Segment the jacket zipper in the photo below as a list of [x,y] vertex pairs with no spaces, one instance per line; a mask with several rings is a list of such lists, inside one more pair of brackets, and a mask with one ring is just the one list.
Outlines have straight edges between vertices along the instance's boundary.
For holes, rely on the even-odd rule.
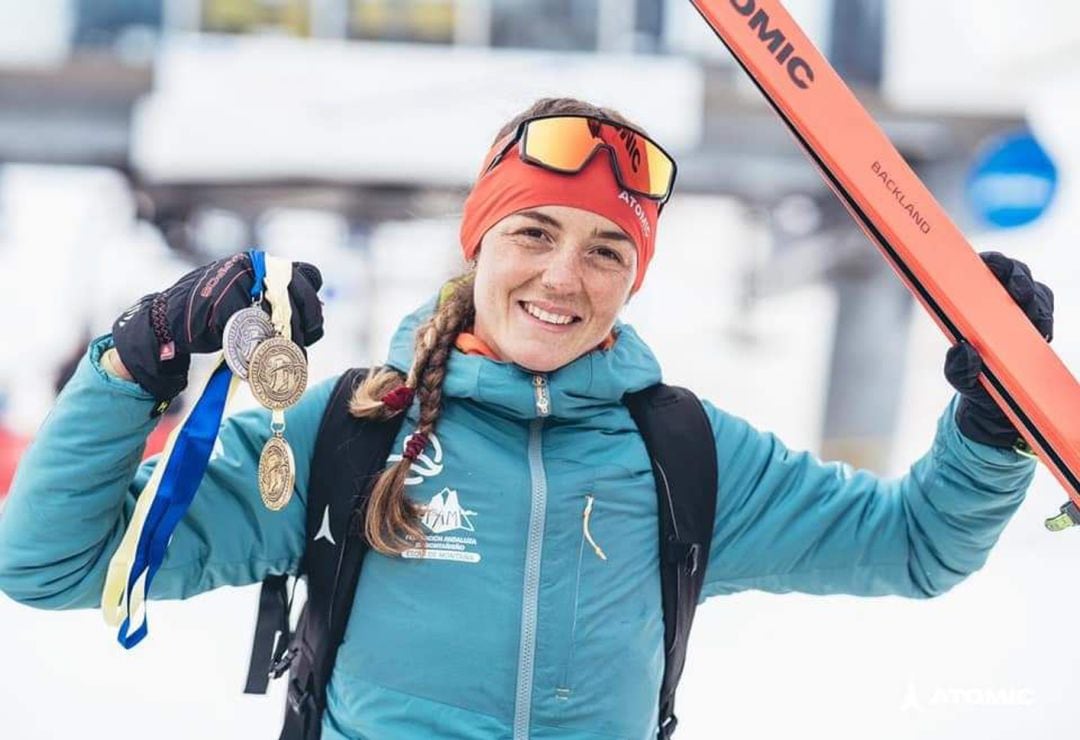
[[542,457],[542,429],[544,420],[550,413],[550,398],[546,376],[536,374],[533,379],[537,417],[531,422],[528,449],[531,483],[531,504],[523,587],[521,630],[513,731],[513,740],[528,740],[529,734],[536,640],[537,609],[541,560],[546,511],[547,486]]

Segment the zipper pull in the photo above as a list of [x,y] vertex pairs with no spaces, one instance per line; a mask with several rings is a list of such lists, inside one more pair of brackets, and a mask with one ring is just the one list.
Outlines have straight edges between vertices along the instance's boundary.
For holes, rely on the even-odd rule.
[[536,375],[532,378],[535,391],[535,400],[538,417],[547,417],[550,413],[550,399],[546,377],[542,375]]
[[595,500],[592,495],[586,495],[586,506],[583,513],[583,534],[599,559],[606,561],[607,557],[606,555],[593,538],[589,529],[589,521]]

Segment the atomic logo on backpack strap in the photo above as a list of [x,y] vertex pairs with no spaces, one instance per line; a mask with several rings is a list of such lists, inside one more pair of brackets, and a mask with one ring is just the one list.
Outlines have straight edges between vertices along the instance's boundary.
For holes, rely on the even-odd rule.
[[316,542],[323,539],[336,546],[337,544],[332,535],[330,524],[330,516],[329,505],[327,505],[324,510],[322,522],[318,531],[312,540]]

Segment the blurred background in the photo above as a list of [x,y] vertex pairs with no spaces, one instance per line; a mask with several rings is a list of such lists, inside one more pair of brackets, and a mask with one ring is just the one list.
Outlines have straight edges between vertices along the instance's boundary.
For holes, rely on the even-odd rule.
[[[616,108],[644,127],[679,159],[677,193],[665,211],[650,277],[625,312],[660,358],[667,381],[683,384],[797,447],[890,476],[902,474],[927,448],[950,392],[940,372],[947,343],[849,217],[688,0],[0,0],[0,507],[21,454],[92,338],[106,332],[122,309],[196,266],[254,245],[322,268],[327,333],[310,353],[314,379],[381,360],[396,322],[462,266],[456,238],[461,202],[498,127],[538,97],[571,95]],[[1071,694],[1077,690],[1074,567],[1080,560],[1080,533],[1048,534],[1041,524],[1066,498],[1042,467],[1029,497],[982,571],[943,597],[929,602],[746,594],[711,601],[700,610],[679,701],[680,738],[969,738],[1066,737],[1075,734]],[[1073,370],[1080,368],[1080,295],[1069,295],[1080,273],[1080,139],[1080,6],[1068,1],[788,0],[785,5],[863,101],[974,245],[1022,259],[1057,292],[1055,348]],[[223,738],[275,738],[283,704],[282,685],[263,698],[241,695],[258,589],[223,589],[182,604],[155,604],[151,640],[125,654],[97,613],[38,613],[0,597],[0,621],[10,638],[0,675],[0,736],[21,739],[96,737]],[[176,415],[162,421],[146,452],[159,450]]]

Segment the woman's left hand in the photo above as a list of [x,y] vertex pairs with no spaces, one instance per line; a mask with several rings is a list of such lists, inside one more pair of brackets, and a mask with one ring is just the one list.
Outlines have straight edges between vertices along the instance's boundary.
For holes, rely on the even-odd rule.
[[[1011,448],[1020,440],[1020,435],[1006,415],[1002,412],[978,379],[982,364],[979,354],[969,343],[962,342],[949,349],[946,356],[944,371],[947,380],[961,396],[956,413],[956,422],[962,433],[970,439],[996,447]],[[1052,340],[1054,297],[1049,287],[1034,280],[1027,265],[997,252],[984,252],[979,255],[1016,303],[1020,306],[1042,336],[1048,341]]]

